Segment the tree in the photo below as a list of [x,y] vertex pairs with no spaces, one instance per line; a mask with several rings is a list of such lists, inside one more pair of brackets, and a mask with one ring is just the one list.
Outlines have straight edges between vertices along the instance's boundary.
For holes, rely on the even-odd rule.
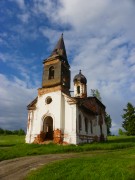
[[105,117],[105,121],[107,126],[107,135],[111,135],[111,133],[110,129],[112,125],[111,122],[112,124],[112,120],[109,114],[106,113]]
[[0,134],[4,134],[4,131],[1,127],[0,130]]
[[21,136],[21,135],[25,135],[25,131],[23,129],[19,129],[18,131],[18,135]]
[[118,132],[119,136],[127,135],[126,134],[126,132],[119,128]]
[[123,109],[125,113],[122,115],[122,117],[124,120],[122,124],[122,126],[126,131],[128,136],[129,135],[135,135],[135,108],[132,104],[128,102],[127,105],[126,109]]
[[91,92],[92,96],[96,97],[98,100],[102,101],[102,99],[99,91],[97,90],[99,89],[91,89]]
[[10,131],[12,130],[9,130],[0,128],[0,134],[7,135],[20,135],[18,136],[23,135],[25,135],[25,131],[22,129]]
[[12,131],[10,130],[4,130],[4,135],[11,135],[12,133]]

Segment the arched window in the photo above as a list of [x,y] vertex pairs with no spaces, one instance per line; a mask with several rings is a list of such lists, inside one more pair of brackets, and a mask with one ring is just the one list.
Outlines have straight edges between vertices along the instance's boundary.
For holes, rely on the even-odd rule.
[[49,75],[48,79],[54,79],[54,67],[52,65],[49,69]]
[[100,123],[100,132],[102,136],[102,125]]
[[77,86],[77,94],[80,94],[80,86]]
[[103,120],[102,115],[99,115],[99,120],[100,132],[102,136],[102,128]]
[[81,115],[79,115],[79,131],[83,130],[82,129],[82,122]]
[[85,119],[85,130],[87,134],[88,132],[88,121],[86,117]]
[[92,122],[91,120],[90,123],[91,135],[93,133],[93,129]]

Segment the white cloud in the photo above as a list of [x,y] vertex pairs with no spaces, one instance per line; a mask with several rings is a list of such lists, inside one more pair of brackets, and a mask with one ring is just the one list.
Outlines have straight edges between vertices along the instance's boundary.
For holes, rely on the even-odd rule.
[[20,14],[19,13],[18,18],[24,23],[28,23],[30,16],[29,14],[25,12],[26,13]]
[[0,61],[5,62],[7,62],[10,56],[7,54],[0,53]]
[[120,127],[117,123],[113,122],[112,123],[111,132],[114,132],[111,134],[118,135],[118,130],[119,128],[122,129],[121,126]]
[[100,0],[90,1],[86,0],[84,4],[84,2],[80,0],[73,0],[75,1],[68,0],[62,1],[62,0],[60,1],[62,5],[60,9],[58,14],[61,21],[65,23],[65,22],[70,23],[76,28],[76,27],[80,29],[88,29],[86,28],[90,27],[90,23],[93,27],[93,21],[97,19],[100,13],[101,16],[102,14],[105,10],[106,10],[109,3],[109,1],[107,0],[102,1],[102,3]]
[[130,53],[128,61],[129,61],[130,65],[131,65],[135,64],[135,48],[132,48]]
[[5,75],[1,74],[0,75],[0,80],[1,84],[0,89],[0,101],[3,103],[0,103],[0,113],[1,111],[0,118],[0,123],[1,127],[6,128],[12,129],[25,128],[26,130],[27,122],[27,112],[26,107],[36,96],[37,90],[35,89],[28,89],[26,84],[25,81],[23,81],[15,77],[12,79],[8,79]]
[[24,9],[25,7],[25,0],[10,0],[16,2],[19,7],[19,8]]
[[[15,73],[19,75],[19,77],[23,79],[23,80],[27,86],[27,87],[31,88],[37,86],[37,87],[40,86],[41,82],[39,82],[39,79],[41,79],[41,65],[39,66],[37,65],[35,66],[34,62],[37,56],[29,58],[25,58],[17,53],[18,52],[13,52],[12,54],[8,53],[0,53],[0,61],[4,62],[7,66],[9,68],[13,70],[15,70]],[[17,77],[16,77],[10,73],[8,75],[13,77],[15,81],[17,81]],[[33,75],[31,77],[31,70]],[[19,81],[19,78],[18,79]]]
[[33,12],[37,14],[38,16],[41,12],[42,13],[48,16],[48,19],[49,17],[51,21],[51,17],[52,18],[56,19],[57,15],[57,11],[59,7],[57,4],[57,1],[43,0],[34,0],[34,5]]
[[58,31],[54,29],[49,28],[45,26],[44,27],[40,27],[39,29],[39,33],[40,31],[42,33],[44,37],[48,38],[50,44],[54,46],[54,45],[57,41],[59,37],[61,32]]
[[[131,84],[130,90],[131,89],[132,92],[135,92],[135,83],[134,84]],[[135,81],[134,81],[135,82]]]

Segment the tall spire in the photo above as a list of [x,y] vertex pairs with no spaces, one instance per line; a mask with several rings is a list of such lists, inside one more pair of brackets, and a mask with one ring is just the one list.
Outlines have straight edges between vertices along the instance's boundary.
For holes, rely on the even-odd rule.
[[64,42],[63,33],[62,33],[60,38],[57,43],[54,49],[51,54],[51,56],[53,56],[57,55],[61,56],[66,63],[68,63],[66,51]]
[[60,86],[65,89],[61,91],[68,93],[66,94],[71,94],[69,93],[70,85],[70,65],[69,65],[66,53],[66,51],[63,36],[63,34],[61,34],[61,36],[56,45],[54,49],[49,57],[43,61],[44,66],[42,82],[42,87],[50,88],[51,87],[60,85],[58,86]]

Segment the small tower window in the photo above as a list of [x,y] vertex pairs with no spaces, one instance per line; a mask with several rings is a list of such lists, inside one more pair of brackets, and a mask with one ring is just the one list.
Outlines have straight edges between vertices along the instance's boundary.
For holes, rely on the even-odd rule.
[[81,115],[79,115],[79,131],[83,130],[82,129],[82,122]]
[[48,79],[54,79],[54,67],[52,65],[49,69],[49,75]]
[[80,86],[77,86],[77,94],[80,94]]

